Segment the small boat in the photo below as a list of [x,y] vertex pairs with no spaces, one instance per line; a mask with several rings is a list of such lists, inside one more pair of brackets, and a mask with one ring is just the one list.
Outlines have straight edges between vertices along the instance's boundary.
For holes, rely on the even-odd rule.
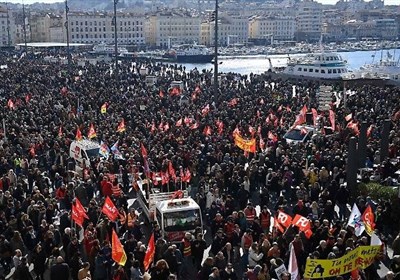
[[[98,54],[114,54],[115,52],[115,46],[111,45],[107,45],[104,42],[94,46],[92,51],[89,53]],[[126,48],[122,47],[118,47],[118,54],[128,53],[128,51]]]
[[204,45],[192,44],[184,44],[182,45],[174,46],[173,50],[171,50],[164,55],[170,58],[173,56],[177,63],[210,63],[214,57],[214,53]]

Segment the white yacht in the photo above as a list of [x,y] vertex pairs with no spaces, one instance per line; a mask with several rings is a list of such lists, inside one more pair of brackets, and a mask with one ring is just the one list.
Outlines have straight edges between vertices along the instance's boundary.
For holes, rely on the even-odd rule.
[[348,72],[347,61],[342,58],[339,54],[330,52],[321,52],[319,53],[311,53],[301,57],[289,58],[287,66],[280,71],[275,71],[271,64],[271,60],[269,59],[270,66],[271,72],[275,72],[277,75],[288,78],[299,78],[317,80],[342,80],[342,75]]

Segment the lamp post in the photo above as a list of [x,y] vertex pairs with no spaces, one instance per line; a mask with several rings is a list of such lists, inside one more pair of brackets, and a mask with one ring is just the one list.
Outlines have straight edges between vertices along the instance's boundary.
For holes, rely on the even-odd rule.
[[25,6],[23,2],[23,24],[24,40],[25,53],[27,56],[28,52],[27,42],[26,29],[26,21]]
[[215,0],[215,18],[214,16],[215,23],[214,48],[214,96],[216,97],[218,94],[218,0]]
[[71,65],[71,57],[70,48],[69,33],[69,29],[68,12],[69,14],[68,0],[65,0],[65,13],[66,19],[65,23],[66,33],[67,51],[67,57],[68,67],[72,66]]
[[117,38],[118,40],[117,33],[117,12],[116,7],[118,3],[119,0],[114,0],[114,40],[115,64],[115,78],[118,83],[118,43]]

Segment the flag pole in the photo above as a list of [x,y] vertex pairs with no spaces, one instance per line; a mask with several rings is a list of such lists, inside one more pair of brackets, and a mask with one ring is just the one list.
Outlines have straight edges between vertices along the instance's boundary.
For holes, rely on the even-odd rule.
[[5,117],[4,119],[3,117],[3,127],[4,139],[7,140],[6,131]]

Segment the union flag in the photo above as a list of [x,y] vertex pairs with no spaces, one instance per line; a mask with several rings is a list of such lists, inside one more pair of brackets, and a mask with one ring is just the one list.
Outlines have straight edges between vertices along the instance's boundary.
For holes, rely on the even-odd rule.
[[121,133],[125,131],[126,129],[124,120],[123,117],[117,128],[117,132],[120,132]]
[[102,213],[106,215],[111,221],[116,221],[119,215],[118,210],[112,201],[108,196],[105,200],[102,210]]
[[124,266],[127,260],[127,256],[123,247],[120,240],[119,239],[117,234],[113,228],[112,233],[112,258],[114,261],[120,265]]
[[155,247],[154,234],[153,232],[148,243],[148,246],[145,255],[144,262],[143,260],[144,270],[147,271],[149,269],[150,265],[153,261],[155,252]]
[[79,141],[83,139],[81,131],[79,127],[77,127],[76,136],[76,140]]
[[97,135],[95,131],[93,123],[92,125],[91,123],[88,134],[88,138],[91,139],[97,137]]
[[75,223],[79,225],[81,227],[82,227],[84,219],[84,217],[80,215],[76,208],[76,207],[73,203],[71,213],[71,217]]

